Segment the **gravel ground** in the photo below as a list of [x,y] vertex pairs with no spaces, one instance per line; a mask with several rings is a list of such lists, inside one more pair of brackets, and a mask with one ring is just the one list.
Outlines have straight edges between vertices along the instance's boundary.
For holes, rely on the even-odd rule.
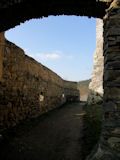
[[82,118],[83,114],[82,107],[83,105],[79,103],[70,103],[72,104],[67,104],[62,107],[37,118],[23,122],[16,127],[13,128],[3,133],[4,140],[0,145],[0,160],[81,160],[81,153],[82,129],[83,125]]

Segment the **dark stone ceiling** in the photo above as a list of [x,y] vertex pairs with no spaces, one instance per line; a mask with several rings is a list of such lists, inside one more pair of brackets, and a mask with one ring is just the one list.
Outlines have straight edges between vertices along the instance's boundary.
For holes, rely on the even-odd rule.
[[105,0],[0,0],[0,32],[3,31],[7,30],[16,26],[17,25],[21,24],[20,23],[33,18],[38,18],[47,17],[50,15],[55,15],[53,16],[60,15],[68,15],[85,16],[99,18],[103,18],[103,17],[105,14],[105,8],[106,10],[109,6],[109,3],[105,2],[102,2]]

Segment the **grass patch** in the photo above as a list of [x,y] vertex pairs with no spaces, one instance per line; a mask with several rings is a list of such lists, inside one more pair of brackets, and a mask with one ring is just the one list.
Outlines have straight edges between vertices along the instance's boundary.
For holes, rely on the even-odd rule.
[[90,154],[92,150],[99,140],[101,131],[102,121],[102,104],[98,104],[89,106],[86,105],[83,109],[85,112],[85,114],[83,118],[83,137],[82,154],[83,160],[85,160],[86,157]]

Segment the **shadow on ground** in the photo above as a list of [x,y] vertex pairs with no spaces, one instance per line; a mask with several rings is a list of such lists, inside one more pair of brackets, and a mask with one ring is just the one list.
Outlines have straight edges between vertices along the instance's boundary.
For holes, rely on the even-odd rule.
[[83,119],[82,121],[83,114],[82,107],[83,105],[79,103],[70,103],[72,104],[67,104],[62,107],[37,118],[29,120],[22,122],[18,126],[8,130],[2,133],[4,138],[0,146],[0,160],[12,160],[10,159],[17,160],[81,160],[82,156],[81,151],[82,137],[83,137],[82,133]]
[[83,109],[83,110],[85,113],[85,115],[83,117],[83,130],[82,147],[81,151],[82,155],[82,160],[85,160],[86,158],[91,152],[97,144],[100,138],[101,131],[102,127],[102,104],[97,104],[93,105],[90,106],[90,105],[87,106],[86,104]]

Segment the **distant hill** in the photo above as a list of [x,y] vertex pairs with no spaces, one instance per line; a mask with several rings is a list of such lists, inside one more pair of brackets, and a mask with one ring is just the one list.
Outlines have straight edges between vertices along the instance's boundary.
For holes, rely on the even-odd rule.
[[80,100],[83,101],[87,101],[88,93],[89,87],[88,89],[89,85],[89,84],[91,80],[92,79],[87,79],[89,80],[79,81],[78,84],[78,88],[80,91]]
[[78,83],[78,87],[84,86],[88,87],[91,80],[92,79],[87,79],[89,80],[79,81]]

